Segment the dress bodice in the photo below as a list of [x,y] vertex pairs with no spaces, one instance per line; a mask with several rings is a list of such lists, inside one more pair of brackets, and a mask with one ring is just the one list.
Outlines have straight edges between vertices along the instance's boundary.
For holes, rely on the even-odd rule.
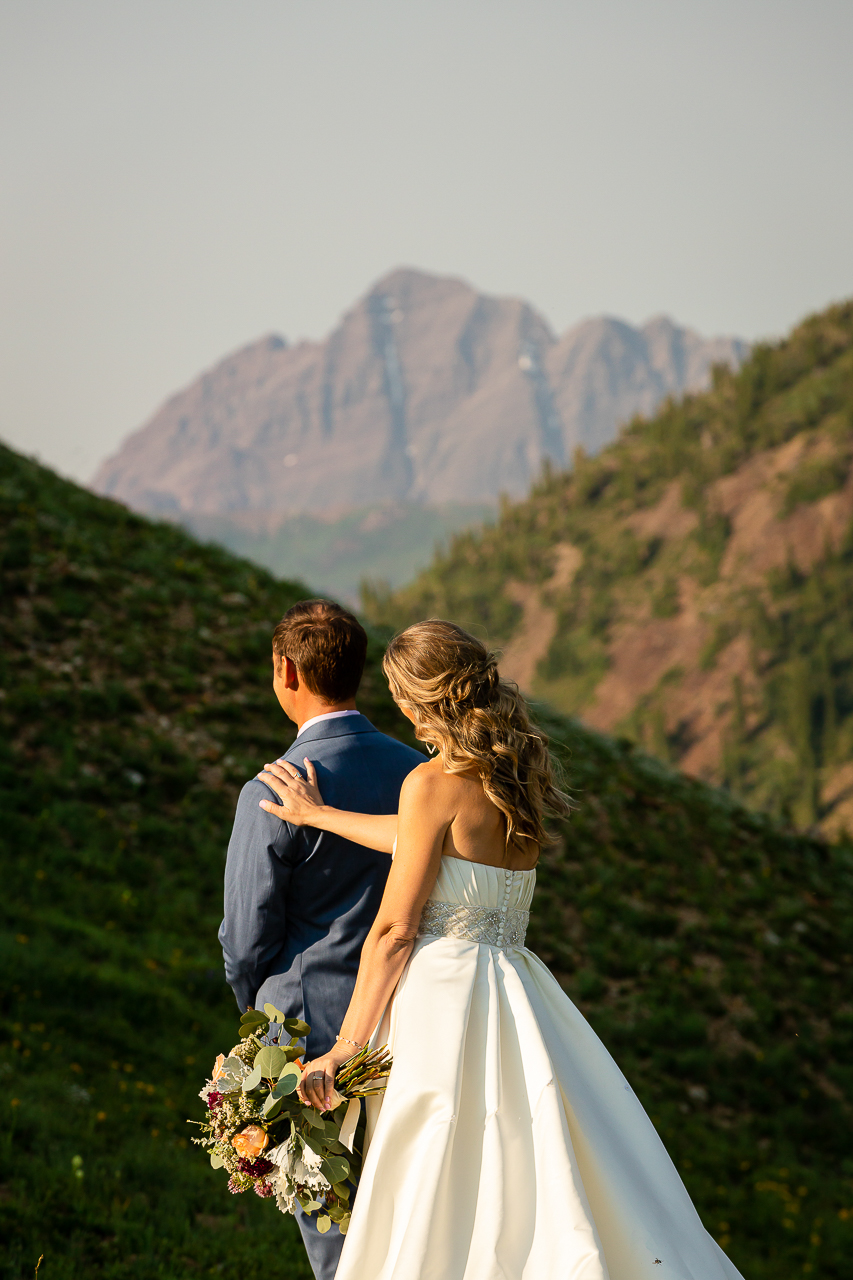
[[514,870],[477,863],[445,855],[442,859],[436,882],[422,913],[418,935],[452,937],[499,947],[523,947],[536,877],[535,869]]
[[429,900],[470,906],[504,909],[529,910],[535,885],[536,869],[516,871],[444,855]]

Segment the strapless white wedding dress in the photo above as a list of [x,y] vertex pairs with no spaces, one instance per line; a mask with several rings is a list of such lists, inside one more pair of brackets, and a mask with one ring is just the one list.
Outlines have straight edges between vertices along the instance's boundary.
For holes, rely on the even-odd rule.
[[631,1087],[595,1033],[539,959],[523,946],[536,871],[509,871],[444,856],[411,958],[374,1041],[389,1044],[395,1058],[384,1097],[370,1101],[368,1152],[336,1280],[656,1280],[740,1280],[739,1273],[705,1229],[671,1160]]

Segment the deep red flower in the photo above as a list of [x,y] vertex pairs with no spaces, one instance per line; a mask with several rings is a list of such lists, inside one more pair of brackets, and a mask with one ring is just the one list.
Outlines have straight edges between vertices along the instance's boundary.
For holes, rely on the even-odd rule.
[[271,1161],[262,1157],[258,1157],[254,1159],[240,1158],[238,1162],[238,1168],[241,1173],[254,1177],[262,1177],[269,1172],[275,1167]]

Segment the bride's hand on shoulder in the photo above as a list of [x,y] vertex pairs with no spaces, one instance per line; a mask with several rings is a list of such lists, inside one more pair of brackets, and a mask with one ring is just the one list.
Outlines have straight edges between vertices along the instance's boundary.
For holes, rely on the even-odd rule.
[[259,802],[260,807],[295,826],[311,825],[324,805],[323,799],[317,783],[316,771],[311,761],[306,758],[304,762],[308,779],[303,778],[295,766],[287,762],[267,763],[257,777],[279,796],[280,804],[264,799]]

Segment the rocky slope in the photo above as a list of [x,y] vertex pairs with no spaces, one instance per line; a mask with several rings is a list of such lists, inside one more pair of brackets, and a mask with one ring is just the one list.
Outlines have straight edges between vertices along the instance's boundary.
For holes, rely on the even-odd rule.
[[301,512],[325,516],[381,503],[493,503],[501,492],[522,495],[540,471],[544,458],[566,465],[578,445],[595,454],[635,412],[651,413],[666,396],[704,385],[715,362],[740,363],[747,345],[735,339],[705,339],[660,317],[639,329],[610,318],[588,320],[556,340],[543,319],[524,301],[484,296],[460,280],[398,269],[377,283],[325,341],[288,346],[280,337],[268,337],[230,356],[172,399],[99,468],[92,487],[141,511],[181,518],[202,515],[252,515],[257,530],[274,528],[276,520]]
[[497,525],[462,537],[410,587],[387,599],[375,593],[368,601],[373,618],[393,624],[436,611],[485,628],[505,646],[505,669],[536,694],[596,727],[629,737],[696,776],[728,785],[752,802],[787,814],[803,826],[819,823],[825,831],[853,830],[853,394],[853,303],[810,319],[776,347],[759,347],[737,375],[719,372],[713,390],[665,408],[652,421],[639,421],[597,459],[580,460],[573,473],[552,473],[523,503],[506,506]]
[[[0,1173],[0,1276],[28,1277],[43,1253],[42,1274],[62,1280],[160,1280],[210,1274],[238,1280],[272,1257],[274,1274],[309,1280],[294,1223],[254,1196],[229,1196],[224,1180],[187,1141],[202,1108],[196,1092],[216,1053],[234,1042],[236,1007],[224,981],[215,932],[220,918],[224,850],[239,784],[291,738],[268,687],[270,629],[301,591],[165,523],[145,521],[0,447],[0,1067],[3,1164]],[[566,753],[579,808],[541,864],[529,939],[608,1044],[661,1132],[709,1228],[749,1280],[787,1280],[810,1272],[824,1280],[847,1280],[853,1226],[851,1111],[853,1024],[850,958],[853,888],[850,850],[796,834],[623,745],[556,717],[547,726],[558,749]],[[378,639],[372,637],[362,707],[386,732],[409,733],[380,678]]]

